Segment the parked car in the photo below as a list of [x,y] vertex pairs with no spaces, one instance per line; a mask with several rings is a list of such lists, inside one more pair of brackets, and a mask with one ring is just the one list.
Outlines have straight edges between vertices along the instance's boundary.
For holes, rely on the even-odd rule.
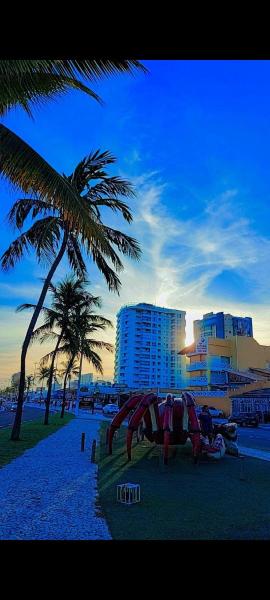
[[113,404],[108,404],[103,407],[103,414],[106,415],[113,415],[118,413],[119,411],[119,409],[117,405]]
[[17,404],[13,403],[12,405],[11,403],[10,410],[10,411],[15,412],[16,412],[17,408]]
[[237,415],[233,415],[229,417],[228,422],[232,422],[236,423],[241,426],[241,427],[246,426],[258,427],[259,423],[259,418],[258,414],[249,412],[251,413],[240,413]]
[[[214,407],[210,406],[209,405],[208,409],[211,416],[217,418],[223,417],[223,411]],[[197,414],[201,414],[199,413],[201,412],[203,407],[201,406],[197,406],[196,409]]]
[[94,408],[97,410],[103,410],[103,404],[99,402],[98,402],[94,404]]

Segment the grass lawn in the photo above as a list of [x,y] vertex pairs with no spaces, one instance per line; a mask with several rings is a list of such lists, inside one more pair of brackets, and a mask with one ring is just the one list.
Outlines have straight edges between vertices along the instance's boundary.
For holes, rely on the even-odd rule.
[[56,432],[59,428],[68,423],[75,416],[66,414],[62,420],[59,414],[50,415],[49,420],[49,425],[45,426],[43,424],[44,416],[43,412],[39,419],[29,422],[22,423],[21,434],[21,440],[15,442],[10,440],[11,431],[11,427],[5,428],[0,431],[0,467],[3,466],[24,453],[24,451],[36,445],[37,443],[51,434]]
[[[178,448],[176,457],[170,459],[168,467],[164,467],[159,461],[157,449],[147,441],[133,444],[132,461],[127,461],[125,442],[126,428],[122,427],[119,432],[119,437],[114,442],[112,456],[108,456],[105,448],[106,423],[101,423],[101,443],[98,450],[98,460],[99,464],[98,485],[101,508],[104,513],[113,538],[119,540],[168,540],[249,539],[270,539],[270,464],[265,461],[245,457],[243,461],[244,480],[240,479],[240,459],[226,455],[220,462],[203,457],[198,465],[194,465],[191,456],[191,446],[187,445]],[[116,502],[116,484],[128,482],[141,484],[141,502],[130,507]]]

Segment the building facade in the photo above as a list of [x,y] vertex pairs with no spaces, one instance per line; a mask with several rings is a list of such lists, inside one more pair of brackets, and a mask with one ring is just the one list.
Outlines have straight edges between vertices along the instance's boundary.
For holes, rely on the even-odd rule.
[[162,387],[178,388],[184,386],[185,368],[185,357],[179,355],[179,351],[183,347],[185,340],[185,311],[163,308],[151,304],[141,303],[140,304],[122,307],[117,316],[115,368],[115,383],[120,384],[125,384],[129,387],[135,389]]
[[242,336],[253,337],[253,332],[252,319],[249,317],[237,317],[230,314],[224,314],[222,311],[215,314],[212,312],[203,315],[203,319],[194,321],[194,339],[197,344],[201,337],[213,337],[226,339],[235,336]]
[[187,385],[192,389],[226,389],[229,387],[236,387],[255,381],[264,380],[270,372],[270,346],[264,346],[260,344],[253,338],[242,336],[235,336],[229,339],[215,338],[205,338],[204,345],[200,342],[180,351],[186,354],[190,361],[186,368],[189,378]]

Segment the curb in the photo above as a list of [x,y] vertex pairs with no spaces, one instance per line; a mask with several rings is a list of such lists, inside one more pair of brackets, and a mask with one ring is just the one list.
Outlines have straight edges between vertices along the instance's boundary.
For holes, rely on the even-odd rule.
[[270,452],[259,450],[249,448],[240,446],[238,448],[240,453],[246,456],[263,460],[268,461],[270,462]]

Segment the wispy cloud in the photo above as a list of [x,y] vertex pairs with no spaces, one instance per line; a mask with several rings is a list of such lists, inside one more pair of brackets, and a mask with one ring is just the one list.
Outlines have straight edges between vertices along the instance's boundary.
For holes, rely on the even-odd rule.
[[[125,268],[121,275],[122,286],[120,296],[108,292],[106,285],[100,275],[91,288],[92,292],[101,296],[103,300],[102,313],[116,324],[116,312],[125,304],[135,303],[144,301],[187,311],[187,338],[189,342],[192,337],[192,321],[208,311],[223,311],[252,316],[254,324],[254,337],[261,343],[270,345],[270,309],[268,303],[270,288],[268,269],[270,254],[270,240],[258,234],[254,228],[251,220],[243,217],[240,191],[233,189],[227,189],[214,198],[210,198],[198,211],[195,217],[190,218],[187,211],[181,213],[182,218],[176,218],[169,208],[169,188],[156,170],[133,178],[138,194],[134,206],[134,222],[126,231],[140,241],[143,252],[140,263],[124,259]],[[225,271],[230,271],[242,277],[256,290],[256,303],[247,302],[245,297],[224,298],[209,293],[209,285]],[[17,340],[16,358],[18,365],[19,349],[22,339],[21,333],[22,321],[18,322],[19,316],[12,313],[12,317],[4,316],[2,322],[3,327],[9,319],[12,324],[9,334],[5,338],[5,347],[8,351],[11,363],[11,355],[15,350],[15,346],[8,348],[8,339]],[[6,297],[10,294],[27,299],[37,295],[40,286],[21,286],[2,284],[0,289]],[[113,375],[113,356],[103,352],[104,376],[108,378]],[[29,366],[44,354],[43,348],[37,347],[35,351],[31,350],[28,359]],[[102,339],[114,343],[115,331],[110,330],[102,335]],[[58,280],[64,273],[64,268],[56,274]],[[88,371],[92,368],[84,363],[84,371]],[[117,224],[114,215],[112,227]]]

